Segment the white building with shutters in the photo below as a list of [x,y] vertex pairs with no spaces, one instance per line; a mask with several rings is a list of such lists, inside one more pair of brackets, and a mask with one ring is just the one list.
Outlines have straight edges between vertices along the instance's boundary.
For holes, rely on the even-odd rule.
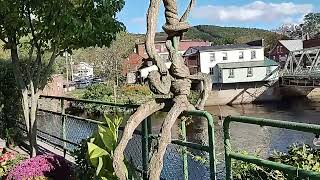
[[192,74],[199,72],[210,74],[212,81],[212,90],[206,103],[206,106],[217,105],[236,104],[251,103],[257,101],[269,101],[278,100],[279,97],[276,88],[273,88],[274,83],[278,81],[278,65],[275,61],[268,59],[264,56],[264,48],[262,43],[250,43],[246,44],[238,44],[217,46],[201,47],[191,47],[184,53],[185,61]]
[[212,80],[213,84],[241,83],[250,82],[272,81],[278,79],[278,65],[275,61],[265,58],[264,53],[264,46],[255,46],[247,44],[234,44],[232,45],[213,46],[201,47],[192,47],[187,50],[184,55],[186,62],[190,69],[191,73],[203,72],[211,75]]

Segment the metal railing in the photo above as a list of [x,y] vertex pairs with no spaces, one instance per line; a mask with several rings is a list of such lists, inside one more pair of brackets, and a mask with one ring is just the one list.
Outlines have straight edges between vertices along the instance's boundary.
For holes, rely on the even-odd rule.
[[239,153],[233,151],[231,147],[230,138],[230,123],[233,122],[252,124],[261,126],[265,126],[281,128],[286,129],[312,133],[316,134],[320,134],[320,125],[301,123],[283,121],[267,119],[239,116],[241,117],[234,117],[230,116],[225,118],[223,125],[224,137],[225,159],[226,175],[226,179],[228,180],[232,179],[232,159],[238,160],[258,165],[259,166],[267,167],[273,169],[282,171],[289,174],[297,177],[302,178],[308,177],[312,179],[320,179],[320,172],[317,172],[305,170],[292,166],[263,159],[252,156],[246,155]]
[[[185,116],[193,116],[202,117],[206,119],[208,124],[208,139],[209,141],[207,146],[194,143],[187,141],[186,124],[185,120],[181,120],[182,140],[173,140],[172,143],[183,147],[182,153],[183,159],[183,164],[184,180],[188,180],[188,165],[187,148],[189,148],[207,152],[209,153],[210,176],[211,180],[216,180],[216,165],[215,150],[214,127],[214,122],[213,118],[211,114],[205,111],[199,111],[195,110],[193,111],[187,111],[182,114]],[[154,136],[150,133],[151,127],[151,119],[149,118],[143,122],[142,126],[143,146],[142,144],[143,150],[143,160],[144,164],[143,168],[144,172],[143,175],[143,179],[148,179],[147,173],[148,167],[147,161],[149,157],[148,156],[150,149],[150,141]]]
[[[58,128],[48,127],[53,129],[56,134],[49,133],[40,127],[38,127],[38,132],[37,137],[41,140],[53,146],[60,148],[63,152],[65,157],[67,152],[72,152],[72,148],[70,146],[76,147],[80,146],[79,138],[75,142],[67,138],[70,136],[67,131],[68,127],[67,122],[70,118],[74,120],[73,124],[84,122],[96,126],[103,123],[100,121],[82,117],[66,113],[66,102],[85,103],[102,105],[110,107],[129,109],[133,111],[138,107],[138,105],[126,104],[118,104],[100,101],[80,99],[66,97],[46,96],[40,96],[40,100],[43,99],[47,101],[52,100],[56,100],[56,103],[60,102],[60,107],[55,111],[40,107],[38,108],[38,112],[47,113],[60,117],[61,122],[56,123],[59,124]],[[187,148],[201,151],[209,154],[209,165],[210,179],[215,180],[216,178],[216,165],[215,150],[214,146],[215,142],[214,137],[214,121],[212,115],[205,111],[194,111],[183,112],[183,116],[192,116],[206,118],[208,125],[208,145],[203,145],[190,142],[187,141],[186,124],[185,120],[181,120],[181,132],[182,140],[178,139],[172,140],[172,144],[182,147],[181,155],[183,160],[183,176],[185,180],[189,179],[188,172],[188,159]],[[152,119],[149,117],[141,123],[141,131],[136,130],[134,134],[141,136],[141,147],[142,167],[136,167],[137,171],[142,174],[143,179],[148,179],[148,164],[150,156],[152,140],[160,136],[152,134],[151,130],[152,124]],[[53,126],[54,122],[52,121],[46,121],[44,125]],[[60,128],[62,127],[61,132],[56,132]],[[123,128],[119,129],[123,131]]]
[[[230,116],[225,118],[223,123],[224,139],[226,178],[228,180],[232,179],[232,159],[254,164],[272,169],[279,170],[291,175],[299,176],[299,178],[308,177],[315,179],[320,179],[320,173],[312,171],[305,170],[292,166],[267,160],[256,157],[235,152],[231,147],[230,128],[230,123],[234,122],[250,124],[262,126],[267,126],[318,134],[320,134],[320,125],[282,121],[276,120],[239,116],[241,117],[234,117]],[[47,96],[41,96],[41,99],[49,100],[52,99],[60,103],[59,110],[55,111],[39,108],[38,112],[49,113],[58,116],[61,121],[61,132],[54,134],[47,132],[44,129],[38,128],[38,138],[56,147],[59,147],[65,154],[72,151],[71,145],[77,147],[80,142],[69,139],[67,122],[74,118],[74,123],[79,123],[83,122],[92,125],[96,126],[103,123],[97,120],[81,117],[66,113],[66,102],[89,103],[135,110],[139,105],[125,104],[117,104],[99,101],[87,100],[63,97]],[[208,145],[202,145],[187,141],[186,123],[185,119],[181,119],[181,139],[172,140],[172,144],[181,147],[181,155],[183,166],[183,179],[189,179],[189,165],[190,158],[188,157],[187,148],[197,150],[208,153],[210,179],[215,180],[217,172],[216,167],[214,128],[214,120],[211,114],[205,111],[189,111],[183,113],[183,116],[192,116],[201,117],[207,121],[208,135]],[[134,134],[139,136],[139,144],[142,150],[138,152],[141,160],[141,166],[136,167],[137,170],[145,180],[148,179],[148,170],[152,141],[160,136],[152,134],[151,128],[152,126],[152,119],[149,117],[141,123],[141,131],[136,130]],[[53,120],[44,122],[46,123],[50,122],[52,124],[44,124],[48,126],[54,124]],[[82,139],[85,137],[79,137],[78,140]],[[86,134],[91,135],[91,131]]]

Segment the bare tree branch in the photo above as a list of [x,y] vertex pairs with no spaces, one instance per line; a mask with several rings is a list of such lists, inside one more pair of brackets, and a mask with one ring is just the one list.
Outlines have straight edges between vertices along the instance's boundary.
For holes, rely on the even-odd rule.
[[147,16],[147,24],[146,43],[146,50],[149,57],[149,58],[154,60],[159,69],[160,73],[167,74],[168,74],[168,71],[166,66],[164,62],[161,58],[156,52],[154,42],[157,25],[158,20],[158,16],[160,7],[160,0],[150,0],[150,4]]
[[36,46],[38,48],[40,47],[40,43],[39,45],[37,41],[38,41],[36,37],[34,28],[32,23],[31,14],[30,8],[28,5],[27,9],[28,15],[28,20],[30,27],[31,34],[33,38],[32,40],[33,42]]
[[190,13],[192,8],[194,5],[196,0],[190,0],[190,2],[187,8],[184,13],[180,19],[180,23],[181,22],[187,21],[186,20]]
[[[45,87],[48,77],[49,76],[52,69],[52,67],[54,63],[57,56],[57,52],[60,50],[58,49],[56,44],[54,44],[52,48],[52,52],[51,56],[49,60],[49,62],[45,69],[43,71],[44,75],[43,73],[41,77],[40,77],[38,81],[39,83],[36,88],[41,89],[43,89]],[[42,70],[41,69],[39,74],[41,74]]]
[[26,88],[26,85],[23,79],[23,76],[21,71],[20,70],[20,66],[18,52],[17,48],[16,37],[11,37],[13,38],[9,38],[9,40],[8,40],[11,47],[10,48],[11,52],[11,56],[13,67],[13,71],[16,79],[18,83],[18,88],[21,90]]

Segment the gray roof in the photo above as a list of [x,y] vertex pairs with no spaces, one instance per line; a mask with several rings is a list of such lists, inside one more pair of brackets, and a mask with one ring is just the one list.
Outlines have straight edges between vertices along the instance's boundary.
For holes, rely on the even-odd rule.
[[240,62],[222,63],[218,63],[217,66],[222,69],[226,69],[241,68],[258,67],[263,67],[274,66],[278,66],[278,65],[275,61],[268,59],[264,60],[258,61],[248,61]]
[[280,43],[290,51],[294,51],[303,49],[303,40],[279,40]]
[[243,49],[247,49],[251,48],[249,49],[256,48],[262,48],[262,46],[251,46],[247,44],[232,44],[228,45],[224,45],[210,46],[205,46],[191,47],[198,50],[201,52],[204,51],[217,51],[226,50]]

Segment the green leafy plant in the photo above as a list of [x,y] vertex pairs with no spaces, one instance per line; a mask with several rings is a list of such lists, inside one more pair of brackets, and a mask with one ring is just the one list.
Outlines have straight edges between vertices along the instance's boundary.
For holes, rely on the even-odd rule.
[[[320,172],[320,150],[311,147],[311,146],[305,144],[297,145],[299,144],[294,144],[288,148],[288,153],[280,152],[276,151],[268,158],[269,160],[285,164],[297,167],[301,169],[313,171]],[[236,180],[250,179],[251,180],[289,180],[293,178],[293,177],[280,171],[258,166],[254,164],[244,162],[235,160],[232,160],[232,171],[233,179]],[[241,153],[245,155],[249,155],[249,152],[242,151]],[[250,156],[259,157],[258,153]]]
[[[88,150],[89,160],[92,166],[96,168],[95,171],[95,177],[99,179],[106,180],[106,179],[110,180],[117,179],[115,175],[114,170],[112,165],[113,159],[113,155],[114,151],[118,144],[119,128],[121,124],[123,119],[120,117],[116,117],[112,120],[105,115],[105,125],[99,125],[98,130],[89,140],[87,144]],[[124,169],[124,171],[127,171],[127,175],[128,179],[135,179],[136,175],[131,170],[129,163],[127,163],[127,169]]]
[[95,167],[89,162],[88,153],[88,147],[87,143],[88,141],[89,140],[86,139],[82,140],[79,147],[74,150],[73,155],[75,157],[76,167],[76,171],[74,172],[78,172],[76,174],[77,179],[82,180],[94,179],[95,175]]
[[189,94],[188,98],[191,104],[192,103],[194,105],[197,103],[200,97],[200,93],[197,91],[191,90],[190,95]]
[[312,148],[311,146],[304,144],[300,145],[296,144],[293,144],[289,149],[288,153],[276,152],[275,151],[269,159],[273,161],[279,162],[297,167],[301,169],[313,171],[320,172],[320,150],[318,149]]
[[[142,85],[126,85],[119,87],[115,88],[114,83],[110,81],[110,82],[102,84],[97,84],[87,87],[83,94],[80,98],[92,100],[96,100],[103,101],[111,103],[130,104],[141,104],[151,99],[152,99],[153,95],[148,86]],[[110,113],[110,106],[107,106],[98,104],[94,104],[76,103],[73,108],[83,109],[90,114],[99,116],[105,113]]]
[[[233,179],[236,180],[282,180],[284,179],[283,175],[280,171],[276,170],[273,170],[263,167],[250,163],[245,162],[236,160],[232,160],[232,171]],[[259,157],[259,152],[257,152],[253,154],[251,154],[245,151],[241,151],[240,153],[244,155],[248,155],[256,157]]]
[[1,178],[1,177],[5,177],[11,170],[21,162],[25,159],[24,158],[22,155],[16,153],[10,152],[5,152],[5,150],[4,149],[0,149],[0,180]]

